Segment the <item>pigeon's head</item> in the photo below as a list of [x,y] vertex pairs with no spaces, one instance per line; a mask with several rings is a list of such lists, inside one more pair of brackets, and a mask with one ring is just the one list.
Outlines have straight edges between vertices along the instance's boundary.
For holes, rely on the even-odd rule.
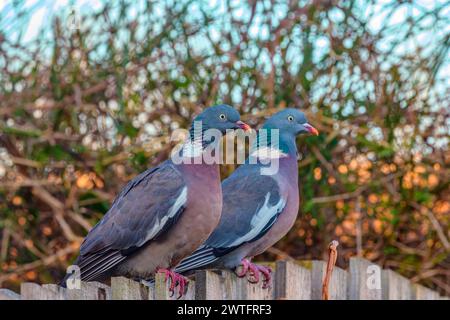
[[316,135],[316,137],[319,133],[318,130],[308,123],[304,113],[294,108],[287,108],[275,114],[268,119],[265,123],[263,127],[265,129],[280,129],[280,135],[287,135],[295,137],[295,136],[306,133]]
[[228,105],[223,104],[206,108],[205,110],[194,119],[194,121],[202,121],[203,130],[212,129],[216,129],[225,134],[227,130],[243,129],[245,131],[251,130],[250,126],[240,120],[240,115],[238,111],[232,107]]

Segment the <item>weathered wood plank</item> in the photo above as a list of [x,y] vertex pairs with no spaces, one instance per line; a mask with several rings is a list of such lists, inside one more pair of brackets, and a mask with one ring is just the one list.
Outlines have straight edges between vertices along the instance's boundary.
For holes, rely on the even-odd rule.
[[202,270],[196,272],[196,299],[203,300],[267,300],[273,299],[273,286],[269,288],[262,288],[263,284],[262,281],[256,284],[248,282],[247,277],[238,278],[233,272],[225,270]]
[[196,272],[195,277],[195,285],[196,283],[195,292],[195,300],[221,300],[225,299],[224,284],[224,280],[221,275],[211,270],[201,270]]
[[156,273],[155,278],[155,284],[154,299],[157,300],[195,300],[195,281],[189,279],[189,282],[187,286],[187,289],[183,295],[179,298],[179,287],[176,287],[173,295],[171,295],[169,289],[170,285],[170,281],[165,282],[165,275],[161,273]]
[[267,288],[263,288],[263,284],[261,280],[259,283],[251,283],[245,278],[238,278],[238,288],[240,287],[242,291],[242,300],[272,300],[274,293],[273,289],[273,285]]
[[352,257],[350,258],[348,282],[348,296],[350,300],[380,300],[382,295],[381,284],[381,268],[377,265],[373,264],[369,261],[361,258]]
[[149,300],[149,287],[144,285],[140,283],[124,277],[112,277],[111,282],[112,300]]
[[21,298],[21,296],[17,293],[11,290],[7,289],[0,289],[0,300],[20,300]]
[[59,290],[55,290],[54,286],[48,285],[41,286],[35,283],[26,282],[21,284],[21,296],[22,300],[54,300],[63,299],[64,297],[60,295]]
[[382,270],[382,300],[410,300],[412,297],[412,289],[410,281],[404,277],[397,273],[391,270]]
[[48,295],[52,297],[52,300],[66,300],[67,296],[66,289],[59,286],[55,284],[43,284],[42,287],[48,291]]
[[146,285],[148,289],[148,300],[155,300],[155,283],[154,281],[150,284],[146,284]]
[[[329,285],[329,300],[347,300],[347,293],[348,273],[344,270],[338,267],[334,267],[331,277]],[[323,261],[317,260],[312,260],[311,277],[311,300],[322,300],[322,287],[326,272],[327,263]]]
[[432,290],[424,286],[417,284],[413,284],[412,295],[412,299],[415,300],[439,300],[440,296],[438,292]]
[[112,300],[112,295],[111,288],[104,284],[97,282],[81,282],[81,289],[66,289],[66,296],[68,300]]
[[233,275],[237,280],[238,289],[243,300],[274,300],[274,282],[276,275],[276,264],[269,262],[257,262],[257,264],[263,266],[271,268],[272,271],[271,276],[271,284],[267,288],[263,288],[264,284],[262,280],[263,280],[263,275],[259,273],[259,279],[260,279],[258,283],[250,283],[248,280],[248,276],[240,278],[233,274]]
[[20,288],[22,300],[39,300],[45,297],[44,296],[44,295],[41,289],[42,289],[40,285],[33,283],[27,282],[23,282],[25,283],[21,283],[21,287]]
[[242,284],[238,285],[239,279],[235,274],[234,272],[226,270],[220,270],[219,272],[222,286],[221,290],[223,297],[224,300],[241,300],[243,299],[242,294],[243,294],[243,290],[241,290]]
[[287,261],[278,261],[276,265],[275,283],[274,298],[277,299],[286,299],[311,300],[311,271],[293,262]]

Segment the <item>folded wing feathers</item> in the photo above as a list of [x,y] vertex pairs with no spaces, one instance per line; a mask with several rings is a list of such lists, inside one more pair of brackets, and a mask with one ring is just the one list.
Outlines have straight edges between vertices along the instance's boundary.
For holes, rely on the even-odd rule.
[[[106,253],[101,253],[95,254],[94,258],[89,257],[89,262],[82,261],[79,265],[81,272],[81,280],[86,281],[93,279],[99,275],[103,272],[107,270],[126,258],[126,256],[121,255],[119,251],[114,250]],[[109,266],[109,268],[105,270],[105,266]]]
[[82,280],[87,281],[94,280],[104,272],[107,271],[125,259],[126,257],[123,256],[119,254],[115,256],[110,260],[106,263],[105,263],[98,269],[94,269],[90,271],[90,272],[83,276],[83,272],[82,275]]
[[[123,261],[127,256],[121,253],[128,248],[121,249],[107,249],[90,255],[81,261],[79,265],[81,272],[81,279],[84,281],[88,281],[94,279]],[[187,187],[184,187],[175,202],[166,215],[163,216],[161,220],[157,220],[151,229],[143,239],[137,243],[136,247],[140,247],[161,233],[165,228],[168,222],[174,219],[175,217],[185,205],[187,200]]]
[[210,264],[218,259],[214,253],[214,248],[209,247],[205,246],[201,246],[190,256],[181,261],[175,269],[175,271],[180,273],[197,268]]

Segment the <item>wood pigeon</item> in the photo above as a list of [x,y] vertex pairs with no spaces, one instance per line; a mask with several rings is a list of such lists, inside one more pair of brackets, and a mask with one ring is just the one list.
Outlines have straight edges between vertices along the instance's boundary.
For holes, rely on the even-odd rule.
[[[249,130],[249,126],[241,121],[239,113],[229,105],[218,105],[206,109],[194,119],[190,132],[190,139],[184,144],[195,148],[181,148],[179,154],[184,161],[176,164],[172,157],[156,167],[147,170],[130,181],[121,191],[106,214],[96,226],[89,232],[81,246],[79,256],[74,264],[80,268],[82,281],[104,281],[113,276],[123,276],[135,279],[147,279],[157,272],[165,272],[166,280],[170,277],[172,293],[176,285],[180,284],[180,294],[182,294],[187,280],[172,270],[182,259],[190,254],[204,242],[218,224],[222,208],[222,195],[218,163],[207,164],[202,158],[202,150],[214,143],[228,130],[242,129]],[[214,139],[214,135],[205,139],[208,128],[220,133],[218,139]],[[201,124],[200,136],[195,134],[194,125]],[[67,279],[72,275],[67,275],[61,285],[65,285]]]
[[[247,160],[230,176],[222,182],[223,204],[222,214],[218,226],[202,246],[197,249],[193,254],[186,258],[175,268],[175,272],[186,273],[197,269],[210,268],[227,268],[232,269],[242,265],[242,271],[236,273],[242,277],[248,273],[253,276],[253,282],[259,282],[259,271],[263,274],[265,288],[270,282],[271,269],[250,263],[251,257],[262,253],[287,234],[295,222],[299,208],[298,172],[296,136],[300,134],[307,133],[318,135],[318,131],[308,123],[304,114],[297,109],[289,108],[281,111],[269,118],[258,132],[256,143]],[[271,161],[278,161],[278,170],[269,174],[263,172]],[[273,139],[274,134],[278,134],[278,139]]]

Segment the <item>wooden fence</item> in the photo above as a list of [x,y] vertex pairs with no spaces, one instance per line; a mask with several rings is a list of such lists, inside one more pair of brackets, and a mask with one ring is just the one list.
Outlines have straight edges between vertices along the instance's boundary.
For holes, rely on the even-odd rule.
[[[261,284],[251,284],[244,278],[238,278],[232,272],[217,270],[198,271],[189,283],[186,294],[180,299],[185,300],[220,300],[287,299],[316,300],[322,298],[322,284],[326,269],[326,263],[322,261],[302,261],[298,262],[284,261],[279,261],[271,265],[274,269],[272,286],[268,289],[263,289]],[[409,280],[390,270],[383,270],[378,266],[366,260],[359,258],[351,258],[348,271],[338,268],[334,269],[329,286],[329,300],[378,300],[382,299],[397,300],[447,300],[450,298],[441,296],[436,292],[423,286],[411,283]],[[148,300],[167,300],[176,299],[176,295],[171,297],[163,275],[158,274],[152,287],[148,287],[132,280],[122,277],[112,278],[110,286],[96,282],[81,282],[81,289],[66,289],[54,284],[45,284],[41,285],[27,282],[21,284],[20,294],[7,289],[0,289],[0,300]]]

